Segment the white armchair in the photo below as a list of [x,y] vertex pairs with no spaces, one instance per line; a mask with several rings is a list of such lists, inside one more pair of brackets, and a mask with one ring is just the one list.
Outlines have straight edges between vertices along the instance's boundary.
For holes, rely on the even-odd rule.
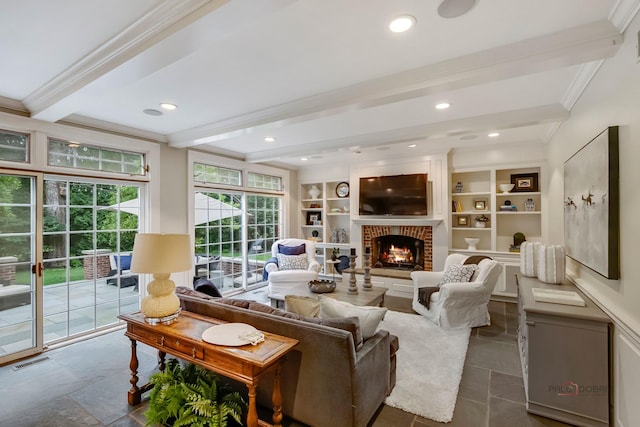
[[[428,318],[436,324],[446,328],[471,327],[490,325],[490,318],[487,306],[491,295],[502,270],[502,264],[490,259],[484,259],[478,263],[478,268],[469,282],[446,283],[440,286],[438,290],[430,295],[429,308],[418,301],[420,289],[426,287],[436,287],[444,275],[444,271],[438,272],[415,271],[410,274],[414,285],[414,294],[412,304],[413,310]],[[463,264],[468,257],[461,254],[450,254],[445,261],[445,271],[450,264]]]
[[[309,281],[317,279],[318,274],[321,269],[321,265],[315,258],[315,242],[310,240],[292,238],[277,240],[272,246],[272,256],[277,259],[279,254],[282,256],[278,263],[268,262],[264,268],[268,273],[269,287],[269,294],[272,296],[284,296],[292,289],[300,287],[307,287]],[[282,265],[282,258],[297,257],[297,252],[303,252],[300,254],[306,254],[306,263],[293,267],[290,265]],[[305,245],[303,249],[301,245]]]

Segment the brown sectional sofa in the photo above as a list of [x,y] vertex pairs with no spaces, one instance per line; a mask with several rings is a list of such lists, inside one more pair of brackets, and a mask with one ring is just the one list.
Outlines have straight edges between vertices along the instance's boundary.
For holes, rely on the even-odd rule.
[[[317,323],[317,319],[313,320],[257,303],[250,304],[239,300],[217,299],[180,287],[177,291],[183,309],[230,322],[247,323],[261,330],[297,339],[299,343],[287,357],[281,369],[281,381],[284,415],[311,426],[366,426],[395,384],[395,353],[398,348],[398,339],[384,330],[379,330],[356,350],[353,330],[349,331]],[[265,408],[271,407],[272,377],[266,377],[258,388],[258,403]]]

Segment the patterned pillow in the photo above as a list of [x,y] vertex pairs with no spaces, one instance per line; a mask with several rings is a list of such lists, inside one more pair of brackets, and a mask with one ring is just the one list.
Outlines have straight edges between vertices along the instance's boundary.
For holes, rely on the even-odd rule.
[[308,267],[308,263],[307,254],[293,255],[288,255],[277,253],[278,265],[278,270],[306,270]]
[[469,282],[470,279],[474,272],[478,267],[474,264],[465,265],[459,264],[452,264],[447,267],[442,278],[438,284],[438,286],[448,283]]

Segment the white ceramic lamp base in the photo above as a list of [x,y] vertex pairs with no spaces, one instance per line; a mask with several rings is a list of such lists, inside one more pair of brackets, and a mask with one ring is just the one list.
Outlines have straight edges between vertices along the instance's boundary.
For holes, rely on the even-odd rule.
[[172,315],[179,311],[180,306],[180,302],[178,298],[175,294],[175,283],[169,279],[170,274],[154,274],[154,280],[148,284],[147,289],[149,295],[142,300],[141,309],[146,318],[157,319],[164,318]]

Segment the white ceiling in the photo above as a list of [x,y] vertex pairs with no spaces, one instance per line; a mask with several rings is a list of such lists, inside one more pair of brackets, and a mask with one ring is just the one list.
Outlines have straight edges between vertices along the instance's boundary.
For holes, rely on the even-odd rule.
[[[452,148],[498,144],[544,144],[570,114],[571,108],[602,60],[615,54],[627,24],[638,11],[640,0],[480,0],[467,14],[447,20],[436,13],[441,0],[109,0],[0,0],[0,105],[27,112],[34,118],[104,127],[166,142],[175,147],[197,147],[251,161],[296,167],[331,162],[374,160],[420,155]],[[404,12],[415,16],[418,24],[409,32],[395,35],[386,28],[391,18]],[[178,109],[156,117],[144,114],[143,109],[158,109],[161,102],[177,103]],[[451,108],[439,112],[433,106],[442,100],[451,103]],[[499,138],[487,138],[489,131],[500,131]],[[265,143],[264,136],[275,136],[276,142]]]

